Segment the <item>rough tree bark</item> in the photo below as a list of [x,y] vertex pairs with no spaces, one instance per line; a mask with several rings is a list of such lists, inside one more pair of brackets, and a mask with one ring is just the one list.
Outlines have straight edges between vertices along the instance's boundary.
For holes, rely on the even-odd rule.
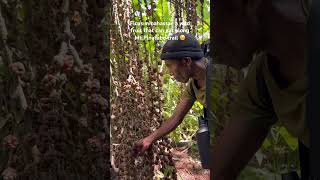
[[0,171],[2,179],[107,179],[109,170],[108,162],[109,158],[108,107],[109,81],[108,46],[107,19],[106,15],[110,2],[106,0],[16,0],[12,1],[0,0],[0,7],[0,143]]

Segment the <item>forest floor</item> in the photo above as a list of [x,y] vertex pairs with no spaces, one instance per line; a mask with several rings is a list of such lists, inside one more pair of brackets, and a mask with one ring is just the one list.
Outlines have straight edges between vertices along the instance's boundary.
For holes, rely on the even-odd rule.
[[175,162],[175,168],[176,166],[178,180],[208,180],[210,179],[209,170],[206,170],[202,169],[200,160],[198,159],[193,157],[188,154],[189,149],[185,149],[173,148],[171,151],[173,158]]

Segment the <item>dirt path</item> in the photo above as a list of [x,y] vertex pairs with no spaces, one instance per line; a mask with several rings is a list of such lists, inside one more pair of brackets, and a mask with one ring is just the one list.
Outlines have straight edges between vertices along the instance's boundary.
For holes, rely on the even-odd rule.
[[186,151],[180,151],[176,149],[172,149],[171,151],[173,158],[175,162],[175,168],[176,166],[178,180],[208,180],[210,179],[209,174],[209,170],[206,170],[202,169],[201,164],[199,160],[194,159],[188,155]]

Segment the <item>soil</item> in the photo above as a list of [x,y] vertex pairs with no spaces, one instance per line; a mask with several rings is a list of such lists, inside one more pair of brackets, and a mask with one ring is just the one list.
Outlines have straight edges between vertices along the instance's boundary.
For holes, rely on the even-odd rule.
[[209,180],[210,178],[210,174],[209,170],[202,169],[201,164],[201,162],[197,159],[192,158],[189,154],[188,156],[187,148],[186,150],[176,149],[171,149],[171,151],[173,158],[175,162],[175,168],[176,166],[178,180]]

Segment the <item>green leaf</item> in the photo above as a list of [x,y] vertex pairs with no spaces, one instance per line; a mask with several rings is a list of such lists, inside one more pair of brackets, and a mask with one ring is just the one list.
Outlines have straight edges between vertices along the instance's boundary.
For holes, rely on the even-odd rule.
[[138,0],[133,0],[132,3],[133,9],[139,9],[139,4]]
[[282,138],[283,136],[283,138],[287,144],[292,150],[296,150],[298,146],[298,143],[297,138],[295,138],[289,134],[287,130],[283,127],[281,127],[279,132],[281,136]]
[[264,149],[267,149],[272,145],[269,139],[265,139],[262,146]]
[[163,173],[165,177],[167,177],[171,175],[172,175],[173,171],[175,168],[171,166],[167,165],[169,166],[165,166],[164,171]]
[[166,0],[158,0],[156,14],[158,14],[161,18],[162,22],[171,22],[171,17],[172,17],[169,13],[168,1]]

